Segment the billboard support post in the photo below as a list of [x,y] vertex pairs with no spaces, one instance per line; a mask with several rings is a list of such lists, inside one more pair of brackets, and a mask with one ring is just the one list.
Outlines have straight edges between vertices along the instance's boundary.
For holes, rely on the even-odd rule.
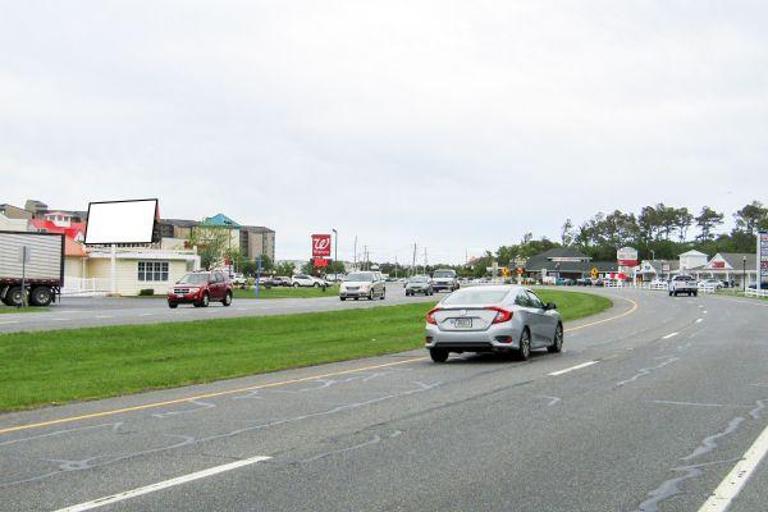
[[110,294],[115,295],[117,290],[116,279],[116,244],[111,244],[110,257]]

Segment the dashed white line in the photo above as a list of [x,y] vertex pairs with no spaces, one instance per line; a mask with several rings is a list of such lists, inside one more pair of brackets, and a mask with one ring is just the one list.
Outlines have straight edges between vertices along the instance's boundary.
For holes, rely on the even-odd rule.
[[109,319],[114,318],[113,316],[109,315],[97,315],[92,318],[99,319]]
[[738,495],[768,451],[768,427],[766,427],[752,445],[715,490],[714,492],[701,507],[698,512],[724,512]]
[[0,325],[5,325],[16,324],[20,322],[17,320],[14,320],[10,321],[0,321]]
[[246,459],[211,468],[168,480],[116,494],[57,510],[56,512],[81,512],[97,508],[133,498],[168,488],[229,471],[271,459],[269,456],[257,456]]
[[592,365],[596,364],[600,361],[593,361],[595,360],[583,363],[561,370],[549,373],[548,376],[557,376],[561,375],[577,370],[588,367]]
[[678,332],[675,332],[668,334],[662,337],[663,340],[666,340],[676,336],[680,333]]
[[146,317],[155,316],[155,313],[143,313],[138,316],[142,317]]
[[695,322],[696,323],[700,323],[704,320],[702,318],[698,318]]

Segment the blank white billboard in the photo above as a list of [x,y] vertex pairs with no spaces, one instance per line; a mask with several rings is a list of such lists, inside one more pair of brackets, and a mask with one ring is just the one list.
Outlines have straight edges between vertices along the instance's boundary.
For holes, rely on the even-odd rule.
[[152,243],[158,202],[156,198],[139,200],[103,202],[89,202],[88,216],[85,240],[85,244],[107,244]]

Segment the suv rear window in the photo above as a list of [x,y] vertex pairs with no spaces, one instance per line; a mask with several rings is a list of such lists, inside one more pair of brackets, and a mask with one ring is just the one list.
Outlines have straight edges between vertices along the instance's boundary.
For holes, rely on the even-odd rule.
[[454,278],[456,275],[455,271],[449,270],[445,270],[441,271],[435,271],[433,275],[434,278]]

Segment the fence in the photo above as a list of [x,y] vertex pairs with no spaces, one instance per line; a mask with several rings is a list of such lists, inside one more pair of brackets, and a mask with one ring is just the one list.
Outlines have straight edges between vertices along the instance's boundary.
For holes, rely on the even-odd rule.
[[744,296],[751,297],[757,297],[768,298],[768,290],[762,289],[759,291],[755,289],[749,288],[744,292]]
[[109,279],[97,278],[89,278],[69,277],[65,276],[64,281],[65,284],[61,291],[62,296],[91,296],[106,295],[110,289]]

